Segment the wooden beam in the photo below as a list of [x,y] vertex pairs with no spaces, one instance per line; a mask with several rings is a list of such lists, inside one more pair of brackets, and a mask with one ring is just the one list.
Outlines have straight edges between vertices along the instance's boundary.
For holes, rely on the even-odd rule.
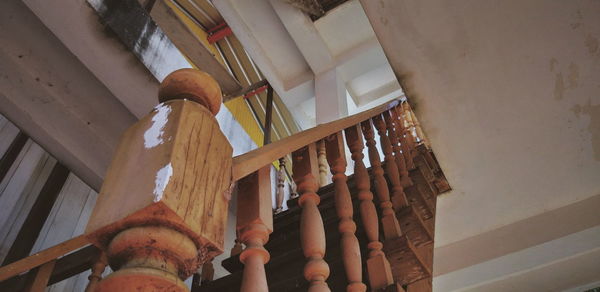
[[32,269],[43,264],[62,256],[89,244],[89,240],[84,235],[80,235],[64,242],[39,252],[21,260],[0,268],[0,282]]
[[206,72],[216,79],[225,95],[229,96],[230,93],[239,91],[241,86],[218,61],[206,47],[196,37],[178,17],[166,1],[170,0],[158,0],[152,8],[150,15],[152,18],[181,52],[187,57],[201,70]]
[[136,120],[135,116],[101,83],[21,1],[0,1],[0,51],[0,112],[48,152],[70,169],[95,190],[99,190],[114,149],[122,132]]
[[[81,273],[89,269],[95,259],[97,259],[99,251],[94,245],[89,245],[85,247],[61,257],[57,261],[47,285],[51,285]],[[29,278],[36,272],[34,268],[28,272],[4,281],[0,283],[0,291],[22,291],[25,287]]]

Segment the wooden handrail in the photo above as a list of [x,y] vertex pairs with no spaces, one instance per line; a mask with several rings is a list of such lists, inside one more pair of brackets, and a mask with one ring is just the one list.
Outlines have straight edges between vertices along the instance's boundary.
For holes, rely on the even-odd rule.
[[[284,156],[309,144],[350,127],[392,108],[399,104],[399,100],[394,100],[369,110],[341,119],[314,127],[265,146],[233,158],[233,170],[232,175],[234,182],[256,171],[262,167]],[[91,243],[84,235],[80,235],[71,239],[10,264],[0,268],[0,282],[40,266],[85,246]]]
[[37,267],[60,257],[89,244],[90,243],[84,234],[71,239],[49,248],[34,254],[30,256],[0,268],[0,282],[13,277],[19,274]]
[[399,100],[394,100],[369,110],[331,122],[319,125],[315,127],[293,135],[233,158],[233,168],[232,175],[234,182],[256,171],[262,167],[277,160],[282,157],[311,143],[315,142],[323,138],[357,124],[374,116],[392,108],[399,104]]

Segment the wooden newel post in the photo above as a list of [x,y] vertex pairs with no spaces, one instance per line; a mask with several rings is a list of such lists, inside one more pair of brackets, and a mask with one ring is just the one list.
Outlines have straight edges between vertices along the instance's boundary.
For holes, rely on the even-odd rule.
[[116,271],[98,283],[96,291],[189,291],[182,281],[195,272],[202,263],[223,252],[231,176],[232,148],[225,136],[221,132],[214,116],[219,111],[222,101],[221,91],[216,81],[206,73],[191,69],[181,69],[167,76],[161,85],[159,93],[160,104],[150,113],[128,129],[124,134],[109,168],[86,231],[89,240],[106,253],[111,268]]
[[268,287],[264,265],[269,261],[270,257],[269,253],[264,247],[273,229],[273,219],[272,210],[270,164],[239,181],[237,220],[237,230],[240,240],[244,243],[246,247],[240,254],[240,261],[245,264],[240,292],[261,292],[268,291]]
[[317,179],[319,175],[316,146],[315,142],[292,153],[293,161],[293,176],[294,180],[297,185],[297,191],[300,196],[298,202],[302,209],[300,224],[301,242],[304,255],[308,260],[304,267],[304,277],[309,283],[309,292],[319,292],[330,291],[326,281],[329,276],[330,272],[328,264],[323,259],[325,254],[326,246],[326,242],[323,223],[318,207],[320,200],[320,196],[316,193],[319,187]]

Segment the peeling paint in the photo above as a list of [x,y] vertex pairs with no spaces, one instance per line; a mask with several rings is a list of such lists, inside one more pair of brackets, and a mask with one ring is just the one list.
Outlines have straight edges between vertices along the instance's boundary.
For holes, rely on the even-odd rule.
[[164,127],[168,121],[168,116],[171,111],[170,106],[163,104],[159,104],[155,109],[156,112],[152,118],[152,124],[150,128],[144,133],[144,145],[147,150],[161,144],[164,142],[163,137],[164,131]]
[[159,202],[162,198],[165,189],[169,182],[171,175],[172,177],[173,170],[171,164],[171,162],[164,167],[159,170],[156,175],[155,182],[155,188],[153,193],[154,195],[154,202]]

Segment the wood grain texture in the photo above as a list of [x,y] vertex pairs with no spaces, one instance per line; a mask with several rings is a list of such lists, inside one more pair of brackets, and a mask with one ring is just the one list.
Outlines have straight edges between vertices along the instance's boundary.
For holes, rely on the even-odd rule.
[[55,259],[87,245],[90,241],[83,235],[72,238],[72,239],[34,254],[21,260],[0,268],[0,282],[24,272],[32,269]]
[[33,280],[24,291],[29,292],[41,292],[45,291],[49,280],[57,260],[52,260],[38,267]]
[[[111,164],[94,210],[87,227],[91,241],[100,246],[105,246],[110,237],[128,226],[155,224],[167,226],[190,236],[198,246],[205,246],[212,256],[222,252],[224,241],[224,229],[226,225],[228,201],[226,194],[231,182],[231,161],[232,149],[213,116],[207,109],[198,103],[182,100],[175,100],[161,104],[150,114],[139,121],[126,132]],[[160,131],[151,132],[152,127],[158,127]]]
[[237,180],[286,155],[334,133],[341,131],[346,128],[357,124],[375,115],[392,108],[398,104],[398,99],[361,113],[357,114],[338,120],[320,125],[285,138],[265,146],[233,158],[233,180]]

